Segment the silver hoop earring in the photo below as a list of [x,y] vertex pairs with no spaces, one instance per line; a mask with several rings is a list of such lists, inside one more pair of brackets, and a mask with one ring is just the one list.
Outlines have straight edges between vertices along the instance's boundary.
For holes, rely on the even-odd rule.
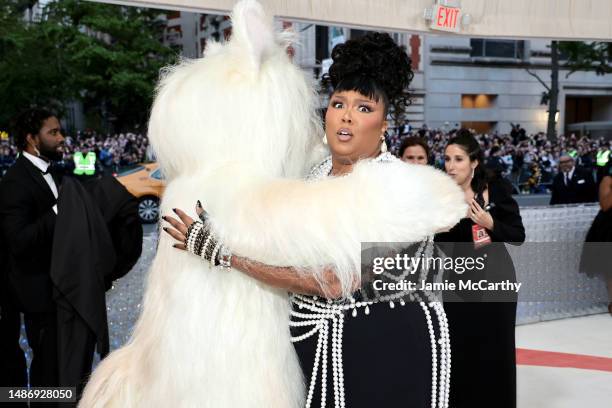
[[328,145],[328,143],[326,135],[324,135],[322,139],[322,141],[324,145]]

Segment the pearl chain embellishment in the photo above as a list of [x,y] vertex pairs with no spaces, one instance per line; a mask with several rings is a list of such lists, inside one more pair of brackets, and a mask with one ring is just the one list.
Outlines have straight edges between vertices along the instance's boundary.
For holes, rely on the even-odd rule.
[[[313,402],[315,386],[321,370],[321,408],[326,407],[327,397],[327,375],[330,329],[331,324],[331,347],[334,408],[346,408],[342,349],[344,321],[349,312],[353,318],[358,318],[358,309],[363,308],[364,316],[370,315],[370,306],[377,303],[388,302],[391,309],[395,308],[397,301],[401,307],[406,305],[405,299],[418,302],[424,314],[430,339],[432,358],[432,375],[431,408],[448,408],[449,404],[451,366],[451,350],[448,323],[442,303],[438,301],[432,293],[423,292],[419,294],[407,291],[381,295],[375,291],[374,298],[358,302],[351,297],[348,302],[338,303],[330,300],[324,301],[315,296],[313,297],[294,294],[290,297],[294,307],[291,312],[290,327],[313,327],[308,332],[291,338],[291,342],[299,342],[318,334],[317,344],[305,407],[310,408]],[[316,180],[330,176],[332,168],[331,156],[311,170],[307,180]],[[433,253],[433,237],[429,237],[420,244],[415,257],[419,257],[424,250],[428,257]],[[391,162],[399,160],[388,152],[379,155],[374,161],[379,162]],[[398,281],[403,279],[412,271],[408,269],[398,276],[384,272],[383,277]],[[424,280],[428,272],[427,268],[421,268],[420,279]],[[437,334],[432,317],[434,311],[438,325]]]
[[[343,330],[345,313],[352,309],[351,314],[356,318],[359,307],[366,310],[365,315],[369,315],[369,305],[381,302],[358,302],[352,301],[348,304],[340,304],[323,302],[315,298],[294,294],[291,301],[300,311],[292,310],[290,327],[303,327],[314,326],[311,330],[299,336],[292,337],[291,342],[297,342],[302,341],[319,333],[311,377],[306,402],[306,408],[310,408],[314,397],[314,390],[318,375],[321,366],[321,407],[324,407],[327,395],[327,366],[329,335],[329,327],[331,323],[331,346],[334,404],[334,408],[345,408],[345,395],[342,352]],[[432,353],[432,375],[431,408],[448,408],[451,366],[450,338],[448,328],[448,323],[442,304],[437,301],[431,301],[431,294],[425,294],[426,302],[416,293],[404,294],[412,301],[418,301],[424,313],[429,333]],[[435,330],[431,310],[435,313],[438,324],[438,337]],[[401,298],[399,304],[403,306],[407,303]],[[392,307],[393,301],[389,301],[389,306]]]
[[[362,308],[365,316],[370,315],[370,306],[374,304],[388,302],[390,308],[395,308],[397,301],[401,307],[406,305],[405,299],[419,303],[424,314],[429,335],[432,355],[432,375],[431,408],[448,408],[450,388],[451,360],[451,349],[447,318],[441,302],[437,301],[432,293],[424,292],[419,293],[405,291],[382,296],[378,296],[371,300],[357,301],[352,297],[346,302],[341,303],[298,294],[291,295],[292,302],[296,307],[291,312],[290,327],[312,327],[312,329],[301,335],[290,338],[292,342],[299,342],[319,333],[311,377],[306,402],[306,408],[311,408],[316,383],[319,377],[319,367],[321,371],[321,407],[325,407],[327,396],[327,369],[328,347],[331,327],[331,347],[334,408],[345,408],[345,395],[342,351],[343,329],[345,316],[349,313],[354,317],[358,317],[358,309]],[[418,247],[417,256],[424,250],[429,255],[433,250],[433,241],[430,236]],[[436,333],[432,313],[437,317],[438,329]],[[425,279],[428,270],[421,270],[420,279]]]

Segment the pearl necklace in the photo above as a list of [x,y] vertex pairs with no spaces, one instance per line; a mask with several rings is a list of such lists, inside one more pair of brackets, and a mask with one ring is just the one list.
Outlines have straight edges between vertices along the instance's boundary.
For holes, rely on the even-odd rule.
[[[318,180],[326,177],[331,176],[332,166],[332,158],[333,157],[329,156],[313,168],[312,169],[307,177],[307,180]],[[371,159],[375,162],[389,162],[398,161],[399,159],[392,154],[388,152],[381,154],[375,158]]]

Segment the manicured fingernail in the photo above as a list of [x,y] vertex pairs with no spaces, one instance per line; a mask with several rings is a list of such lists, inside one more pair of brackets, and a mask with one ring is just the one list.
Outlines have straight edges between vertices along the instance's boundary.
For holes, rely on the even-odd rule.
[[166,216],[162,216],[162,218],[164,221],[168,221],[167,220]]
[[197,206],[200,208],[203,208],[201,203],[199,199],[197,202]]
[[177,209],[175,208],[171,209],[173,210],[173,212],[177,213]]
[[163,227],[163,230],[167,232],[167,227]]

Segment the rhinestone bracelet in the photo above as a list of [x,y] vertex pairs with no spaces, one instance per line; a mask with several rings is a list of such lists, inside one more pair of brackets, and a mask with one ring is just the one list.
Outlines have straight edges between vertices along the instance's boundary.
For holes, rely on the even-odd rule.
[[221,247],[218,254],[218,264],[225,268],[230,268],[231,266],[232,253],[231,252],[225,245],[221,245]]

